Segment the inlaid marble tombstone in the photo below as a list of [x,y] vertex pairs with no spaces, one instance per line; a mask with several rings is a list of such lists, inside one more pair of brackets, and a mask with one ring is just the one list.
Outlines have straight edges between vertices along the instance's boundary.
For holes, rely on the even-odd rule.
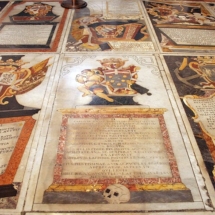
[[194,143],[196,142],[202,156],[205,166],[206,173],[205,177],[208,177],[208,181],[207,186],[211,185],[208,187],[209,193],[210,191],[212,196],[214,192],[215,182],[215,173],[214,169],[215,163],[215,153],[214,155],[215,148],[214,141],[215,135],[215,124],[214,120],[215,112],[214,106],[215,102],[215,63],[214,56],[186,56],[182,55],[180,56],[163,56],[166,62],[171,75],[173,88],[175,88],[177,96],[179,96],[178,102],[181,111],[185,111],[186,118],[184,119],[187,121],[186,125],[189,130],[190,126],[192,131],[190,134],[190,138],[192,138]]
[[[23,208],[23,197],[18,206],[18,201],[21,195],[25,195],[28,183],[24,182],[24,176],[27,166],[34,133],[35,124],[38,119],[40,110],[42,106],[45,89],[46,89],[50,73],[50,66],[53,62],[50,55],[1,55],[0,58],[0,156],[0,199],[1,197],[0,205],[0,209],[12,209],[16,212]],[[0,213],[4,213],[5,211],[0,210]]]
[[[161,210],[165,209],[174,210],[176,206],[182,209],[192,208],[200,209],[205,207],[206,196],[200,186],[203,182],[194,161],[190,162],[176,119],[178,111],[174,106],[174,100],[170,100],[169,96],[166,90],[166,81],[159,59],[151,55],[116,55],[112,56],[106,55],[66,55],[59,65],[57,79],[59,79],[51,119],[47,140],[44,144],[45,148],[40,170],[36,165],[30,186],[29,196],[32,196],[31,192],[36,191],[33,206],[34,210],[57,210],[59,203],[62,211],[94,211],[96,207],[100,211],[119,211],[146,210]],[[34,184],[34,176],[39,173],[38,183]],[[197,183],[195,173],[199,178]],[[180,124],[181,129],[184,124]]]

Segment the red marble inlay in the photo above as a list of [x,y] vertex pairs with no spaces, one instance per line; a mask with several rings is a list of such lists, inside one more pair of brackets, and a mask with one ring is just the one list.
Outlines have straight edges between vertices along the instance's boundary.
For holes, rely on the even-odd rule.
[[35,123],[35,120],[31,117],[33,116],[22,116],[22,117],[2,118],[0,120],[0,124],[3,124],[12,123],[24,121],[25,122],[22,129],[18,139],[16,143],[16,145],[14,149],[5,171],[1,176],[0,174],[0,185],[3,185],[12,184],[16,173],[18,168],[24,152],[29,139]]

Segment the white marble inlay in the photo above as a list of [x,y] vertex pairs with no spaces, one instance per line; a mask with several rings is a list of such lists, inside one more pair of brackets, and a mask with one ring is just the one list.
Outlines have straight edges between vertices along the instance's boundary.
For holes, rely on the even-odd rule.
[[173,40],[176,44],[181,45],[215,45],[215,43],[214,30],[195,29],[188,29],[170,28],[160,28],[165,34]]
[[118,42],[109,42],[113,48],[114,51],[124,51],[129,50],[135,52],[151,51],[155,51],[154,47],[152,42],[147,42],[149,41],[143,42],[120,42],[116,41]]
[[53,26],[51,25],[4,25],[0,32],[0,45],[46,45],[50,35]]
[[[118,177],[119,178],[141,178],[172,177],[172,174],[164,145],[158,118],[134,118],[130,119],[126,118],[112,118],[108,119],[104,118],[98,119],[91,118],[85,119],[77,118],[79,119],[69,118],[68,120],[66,144],[66,147],[64,155],[62,177],[71,179],[80,178],[92,178],[101,179]],[[95,132],[96,129],[100,132]]]
[[[109,1],[106,1],[106,7],[104,13],[104,17],[108,19],[143,19],[143,13],[142,13],[140,4],[138,0],[121,0],[117,1],[117,3],[114,1]],[[123,11],[122,9],[123,7]]]
[[19,137],[21,131],[25,122],[21,121],[20,122],[8,123],[4,124],[0,124],[0,175],[3,174],[6,169],[11,156],[13,152],[17,141]]

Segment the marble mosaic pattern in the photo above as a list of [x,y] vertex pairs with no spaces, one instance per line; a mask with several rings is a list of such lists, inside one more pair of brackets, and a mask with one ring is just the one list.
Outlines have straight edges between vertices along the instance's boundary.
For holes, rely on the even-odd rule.
[[[109,204],[117,203],[125,203],[116,206],[112,204],[112,211],[117,209],[124,210],[131,204],[143,202],[151,203],[156,203],[159,208],[159,203],[164,201],[167,208],[171,202],[179,203],[184,202],[190,208],[199,209],[205,205],[200,199],[200,194],[193,186],[199,187],[192,175],[191,166],[184,167],[186,153],[183,147],[183,141],[179,135],[172,136],[172,134],[179,134],[174,119],[172,110],[161,75],[163,71],[158,65],[159,60],[152,55],[99,55],[74,55],[65,55],[59,66],[57,79],[59,79],[47,139],[45,145],[44,156],[39,175],[34,202],[34,210],[46,210],[51,207],[56,210],[53,204],[61,204],[61,210],[83,210],[75,204],[83,204],[86,209],[92,211],[94,204],[101,204],[99,210],[106,211]],[[140,168],[142,164],[135,163],[135,157],[142,156],[142,163],[147,163],[144,150],[138,153],[134,147],[128,141],[125,149],[121,144],[116,148],[114,139],[118,137],[118,142],[125,141],[119,137],[130,128],[132,121],[128,121],[128,127],[123,127],[118,123],[111,126],[120,126],[121,130],[116,133],[101,122],[110,119],[117,120],[124,120],[141,118],[139,126],[147,127],[148,123],[146,119],[158,119],[151,126],[152,132],[145,130],[152,139],[151,145],[158,144],[159,151],[152,149],[148,156],[156,158],[156,163],[147,164],[154,170]],[[116,200],[106,201],[104,192],[112,186],[121,186],[127,200]],[[116,149],[121,154],[123,150],[126,158],[131,155],[130,159],[121,158],[122,166],[114,166],[114,161],[109,156],[116,157]],[[135,144],[140,144],[147,137],[141,135],[136,137]],[[92,129],[96,123],[98,130],[104,127],[106,131],[98,134]],[[86,135],[89,141],[79,140],[82,135]],[[127,169],[127,176],[122,177],[124,169]],[[76,130],[75,122],[80,126],[80,131]],[[101,147],[104,143],[105,152],[101,152]],[[108,166],[100,169],[103,162]],[[92,126],[83,128],[83,123]],[[141,205],[136,205],[134,209],[138,210]],[[92,149],[97,150],[97,155],[93,153]],[[117,175],[117,171],[122,172],[121,176]],[[148,151],[148,146],[141,145]],[[109,115],[101,113],[109,111]],[[58,147],[58,153],[53,153]],[[103,155],[102,161],[97,161]],[[168,196],[174,196],[174,198],[165,198]],[[51,145],[53,152],[50,156]],[[85,134],[86,129],[91,131]],[[176,148],[180,149],[181,156]],[[88,155],[90,150],[93,155]],[[81,170],[76,170],[78,165]],[[179,158],[183,155],[183,161]],[[71,162],[71,156],[75,160]],[[164,165],[160,168],[156,165]],[[43,175],[47,175],[45,181]],[[162,95],[163,100],[159,100]],[[97,122],[101,118],[105,119]],[[90,134],[94,131],[95,135]],[[106,136],[107,140],[102,139]],[[111,106],[105,109],[107,105]],[[83,150],[80,145],[84,146]],[[127,150],[131,151],[130,155]]]
[[215,48],[214,34],[215,28],[215,4],[211,1],[180,1],[102,0],[88,0],[86,8],[75,10],[64,9],[59,1],[28,1],[0,1],[0,194],[0,214],[8,215],[14,214],[43,215],[51,213],[56,215],[79,214],[132,214],[137,212],[152,215],[176,214],[189,215],[197,214],[206,215],[215,213],[215,95],[215,59],[213,55]]
[[[119,7],[115,7],[115,3],[111,1],[100,1],[102,2],[93,1],[93,4],[89,8],[83,9],[83,13],[75,12],[72,22],[70,31],[66,45],[66,52],[70,52],[79,51],[83,52],[102,51],[128,51],[141,52],[156,51],[151,40],[150,36],[143,12],[141,3],[138,1],[131,2],[126,0],[127,1],[119,1]],[[128,4],[124,11],[120,11],[120,9],[124,4]],[[132,7],[132,14],[128,9]],[[96,14],[94,7],[97,9]]]
[[[209,119],[213,118],[214,112],[214,97],[215,89],[213,77],[214,77],[214,57],[212,56],[172,56],[165,56],[165,58],[175,86],[179,95],[184,108],[193,131],[195,137],[203,157],[205,164],[210,176],[213,186],[215,185],[214,174],[214,131],[208,132],[207,133],[208,129],[205,130],[205,127],[201,120],[200,121],[196,120],[197,116],[203,114],[195,111],[194,107],[190,106],[186,99],[192,96],[199,100],[199,104],[201,105],[201,100],[204,108],[202,111],[205,119],[209,118],[208,119],[207,126],[212,126],[212,131],[214,128],[214,122]],[[207,103],[207,99],[211,99],[208,106]]]
[[[213,32],[214,32],[215,17],[213,7],[214,9],[214,4],[206,3],[179,3],[169,2],[161,3],[154,1],[156,2],[145,2],[146,9],[148,13],[158,39],[161,48],[163,52],[178,52],[185,51],[196,52],[204,50],[214,52]],[[189,48],[192,46],[192,49]]]
[[38,3],[28,2],[14,2],[7,10],[3,15],[0,20],[1,24],[0,29],[0,51],[5,52],[45,52],[53,52],[57,51],[66,17],[68,12],[63,9],[58,2],[48,3],[36,2]]
[[[28,54],[24,55],[1,55],[1,72],[0,81],[1,85],[0,98],[0,118],[1,140],[0,144],[1,152],[0,181],[1,209],[16,209],[20,192],[22,188],[21,184],[22,184],[27,162],[35,133],[34,129],[43,103],[44,96],[44,92],[48,85],[52,67],[54,56],[48,55],[37,55]],[[29,97],[33,98],[29,102]],[[25,185],[23,189],[27,189]]]

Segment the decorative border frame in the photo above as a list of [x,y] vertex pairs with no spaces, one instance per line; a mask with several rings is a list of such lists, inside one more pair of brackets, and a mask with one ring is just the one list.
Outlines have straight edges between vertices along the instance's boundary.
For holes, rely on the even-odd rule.
[[[162,184],[169,185],[178,184],[181,189],[186,189],[182,184],[178,169],[177,164],[172,148],[169,136],[163,115],[166,109],[140,109],[135,108],[129,109],[118,108],[113,109],[109,108],[108,110],[104,108],[99,110],[97,109],[83,109],[79,110],[75,109],[65,110],[61,110],[62,114],[63,114],[59,140],[58,147],[56,162],[54,169],[53,183],[46,191],[54,189],[60,186],[77,186],[75,187],[86,185],[84,186],[88,186],[94,184],[100,185],[98,189],[103,190],[106,185],[115,183],[124,184],[133,190],[142,189],[148,185],[155,185]],[[126,184],[124,179],[74,179],[62,179],[61,176],[63,168],[62,164],[64,155],[64,151],[66,143],[66,138],[68,119],[71,118],[116,118],[158,118],[163,139],[164,147],[165,147],[172,175],[172,177],[168,177],[162,178],[163,177],[153,178],[130,178],[126,179]],[[166,189],[173,189],[173,187],[169,187]]]

